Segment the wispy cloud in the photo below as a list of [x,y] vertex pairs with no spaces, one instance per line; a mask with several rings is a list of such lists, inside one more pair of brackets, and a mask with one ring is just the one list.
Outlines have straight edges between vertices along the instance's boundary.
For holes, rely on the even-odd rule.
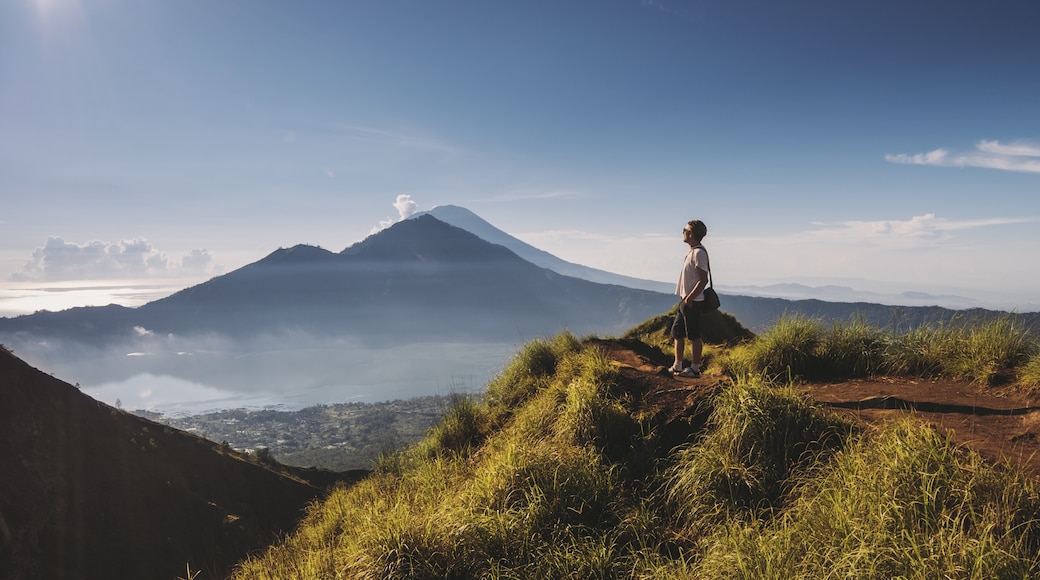
[[817,229],[805,232],[803,236],[817,241],[824,240],[829,243],[871,243],[879,245],[909,246],[924,242],[932,242],[946,240],[952,238],[954,232],[990,227],[1036,222],[1037,218],[984,218],[964,220],[956,220],[938,217],[933,212],[903,220],[849,221],[830,223],[814,223]]
[[490,197],[482,200],[492,202],[507,202],[533,200],[564,199],[583,197],[584,193],[575,190],[563,189],[518,189]]
[[842,232],[853,236],[872,237],[913,237],[932,236],[948,232],[994,226],[1025,223],[1035,221],[1033,218],[986,218],[966,220],[953,220],[936,216],[933,212],[918,216],[914,216],[906,220],[846,221],[828,225],[817,221],[813,224],[824,227],[816,233],[827,233]]
[[397,148],[419,150],[436,153],[450,157],[460,156],[466,153],[465,149],[423,133],[415,131],[394,130],[354,125],[334,125],[330,129],[341,137],[360,142]]
[[892,163],[949,167],[976,167],[1028,173],[1040,173],[1040,145],[1024,141],[1003,144],[995,140],[983,140],[976,144],[975,150],[967,153],[953,154],[946,149],[939,148],[929,152],[913,154],[886,154],[885,159]]
[[95,241],[81,243],[68,242],[61,237],[50,237],[44,245],[35,249],[31,257],[18,272],[11,275],[10,279],[16,281],[49,281],[158,278],[211,275],[219,273],[220,267],[214,265],[212,255],[206,249],[196,249],[178,259],[169,257],[143,238],[111,242]]

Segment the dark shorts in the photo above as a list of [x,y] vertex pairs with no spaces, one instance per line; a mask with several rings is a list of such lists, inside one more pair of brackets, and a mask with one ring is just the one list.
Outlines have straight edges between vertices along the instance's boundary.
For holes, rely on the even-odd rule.
[[671,328],[671,335],[673,339],[687,338],[692,340],[701,339],[701,314],[703,311],[703,302],[696,301],[687,306],[681,301]]

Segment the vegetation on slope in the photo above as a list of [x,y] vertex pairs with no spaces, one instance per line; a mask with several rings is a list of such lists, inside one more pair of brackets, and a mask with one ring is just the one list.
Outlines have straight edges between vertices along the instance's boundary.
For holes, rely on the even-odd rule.
[[763,334],[725,353],[717,362],[725,373],[736,376],[787,376],[811,380],[856,378],[883,374],[964,380],[986,385],[1015,383],[1029,388],[1040,387],[1040,347],[1035,336],[1008,317],[989,320],[972,327],[937,326],[916,328],[905,333],[882,331],[858,320],[828,326],[817,320],[797,316],[783,318]]
[[[772,379],[835,380],[882,375],[909,376],[963,380],[985,385],[1014,384],[1031,389],[1040,388],[1040,343],[1036,334],[1016,316],[990,317],[971,325],[955,324],[921,325],[904,332],[881,329],[868,323],[861,317],[832,323],[800,315],[784,315],[757,337],[726,313],[718,312],[705,319],[705,359],[725,375],[741,378],[763,375]],[[625,336],[668,350],[672,349],[670,331],[674,310],[652,318],[628,331]]]
[[[418,446],[385,457],[371,476],[355,486],[336,489],[326,501],[314,504],[296,532],[280,544],[240,565],[235,579],[343,578],[758,578],[767,577],[872,578],[909,577],[1008,578],[1040,575],[1040,495],[1035,482],[1011,466],[990,464],[911,418],[876,429],[856,429],[846,420],[813,405],[790,388],[770,382],[767,377],[805,375],[842,368],[869,374],[891,366],[894,337],[857,328],[815,329],[795,319],[775,331],[790,338],[763,336],[715,356],[715,363],[735,376],[712,399],[711,419],[702,429],[689,424],[684,443],[677,448],[661,437],[652,413],[641,409],[640,395],[596,345],[565,334],[528,344],[493,382],[482,401],[458,397],[444,418]],[[1037,359],[1034,343],[1023,335],[1022,350],[988,367],[1023,377]],[[973,345],[970,334],[948,339]],[[990,341],[1007,339],[1007,328]],[[964,352],[986,351],[977,345]]]

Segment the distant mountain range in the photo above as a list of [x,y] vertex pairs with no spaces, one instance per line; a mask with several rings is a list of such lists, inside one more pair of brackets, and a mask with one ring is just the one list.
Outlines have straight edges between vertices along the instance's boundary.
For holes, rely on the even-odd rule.
[[426,214],[398,223],[338,253],[307,245],[278,250],[257,262],[135,309],[119,307],[78,308],[56,313],[44,312],[0,321],[0,334],[26,334],[96,341],[130,336],[135,333],[174,334],[215,333],[234,338],[265,333],[292,332],[356,337],[373,344],[404,344],[427,340],[520,342],[568,329],[577,334],[616,334],[674,305],[673,295],[566,276],[529,262],[508,249]]
[[847,286],[827,284],[817,286],[793,283],[781,283],[761,286],[726,286],[727,293],[749,296],[755,296],[793,300],[822,300],[836,302],[862,302],[901,306],[940,306],[953,309],[964,309],[985,307],[980,301],[962,296],[947,294],[938,295],[925,292],[913,291],[894,293],[875,292],[860,290]]
[[[216,334],[235,338],[294,331],[317,336],[351,336],[378,347],[434,340],[461,342],[521,342],[567,329],[577,334],[614,335],[669,309],[677,302],[669,284],[626,277],[566,262],[504,233],[463,207],[442,206],[400,222],[338,253],[306,245],[280,249],[252,264],[134,309],[117,306],[76,308],[60,312],[46,312],[0,320],[0,342],[17,345],[50,337],[99,344],[144,334]],[[956,324],[1005,314],[979,308],[953,310],[936,306],[895,306],[867,301],[794,300],[732,293],[723,296],[723,309],[752,331],[761,332],[783,315],[803,315],[828,321],[846,321],[856,315],[881,328],[907,329],[931,323]],[[1025,328],[1040,329],[1040,312],[1015,315]],[[805,287],[768,288],[774,292],[801,292]]]

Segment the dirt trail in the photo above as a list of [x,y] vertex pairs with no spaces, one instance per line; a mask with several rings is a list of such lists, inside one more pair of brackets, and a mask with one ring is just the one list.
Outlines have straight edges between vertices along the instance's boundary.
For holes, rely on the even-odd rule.
[[[1040,399],[1008,388],[982,387],[964,382],[892,377],[877,377],[829,383],[806,383],[796,386],[818,403],[851,416],[862,423],[874,424],[910,413],[948,433],[953,441],[975,450],[989,461],[1014,463],[1033,476],[1040,476]],[[644,393],[644,405],[660,414],[664,423],[695,416],[703,412],[703,402],[720,387],[722,377],[708,374],[698,379],[675,378],[667,370],[672,357],[639,341],[619,339],[597,341],[611,359],[619,363],[622,375]]]

